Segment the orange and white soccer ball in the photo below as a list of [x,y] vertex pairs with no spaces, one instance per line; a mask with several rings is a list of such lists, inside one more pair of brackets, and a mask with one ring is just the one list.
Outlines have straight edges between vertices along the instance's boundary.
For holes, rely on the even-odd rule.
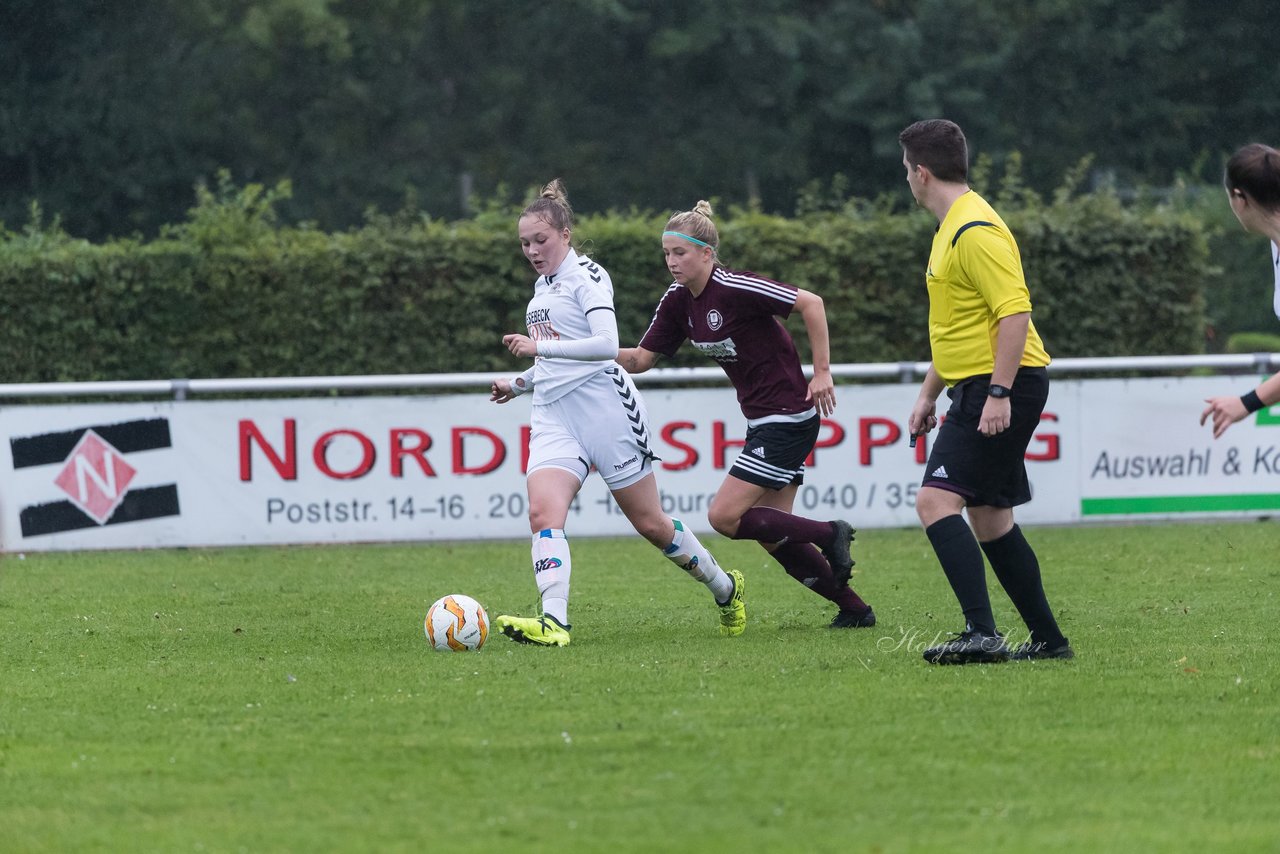
[[484,644],[489,634],[489,620],[486,612],[479,602],[468,596],[460,594],[452,594],[440,598],[429,608],[424,621],[424,631],[429,642],[439,651],[462,651],[479,650]]

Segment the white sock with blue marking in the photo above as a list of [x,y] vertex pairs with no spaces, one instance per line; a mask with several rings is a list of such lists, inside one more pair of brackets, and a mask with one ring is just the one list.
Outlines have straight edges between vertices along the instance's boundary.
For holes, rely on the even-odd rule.
[[733,581],[719,566],[717,561],[701,543],[693,532],[685,528],[678,519],[672,518],[674,529],[673,542],[663,552],[668,559],[682,568],[690,576],[706,585],[711,591],[717,602],[727,602],[733,591]]
[[563,529],[544,529],[533,534],[531,553],[536,585],[541,596],[543,612],[552,616],[563,625],[568,626],[567,605],[569,594],[571,567],[570,549]]

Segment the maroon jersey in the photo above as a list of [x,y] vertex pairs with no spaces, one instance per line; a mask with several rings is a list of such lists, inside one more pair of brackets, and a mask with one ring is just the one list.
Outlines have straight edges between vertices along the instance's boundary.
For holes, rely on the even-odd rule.
[[719,363],[734,386],[743,414],[752,421],[770,416],[803,413],[813,408],[795,344],[779,319],[789,315],[795,304],[797,288],[746,272],[733,271],[716,266],[701,294],[695,298],[685,286],[673,283],[660,301],[650,326],[639,343],[639,347],[668,356],[674,355],[685,339]]

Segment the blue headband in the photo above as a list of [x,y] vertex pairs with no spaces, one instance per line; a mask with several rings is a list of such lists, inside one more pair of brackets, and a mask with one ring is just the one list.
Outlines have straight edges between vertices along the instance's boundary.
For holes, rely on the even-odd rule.
[[716,248],[710,244],[698,239],[682,233],[674,231],[664,231],[662,236],[675,236],[686,240],[698,245],[714,249]]

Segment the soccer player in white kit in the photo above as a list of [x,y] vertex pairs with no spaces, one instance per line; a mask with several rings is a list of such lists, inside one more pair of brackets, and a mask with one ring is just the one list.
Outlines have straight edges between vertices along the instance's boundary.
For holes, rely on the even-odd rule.
[[517,377],[493,381],[490,400],[502,404],[532,389],[533,397],[527,483],[534,574],[544,613],[536,617],[498,616],[496,628],[517,642],[560,647],[570,643],[570,626],[567,613],[571,570],[570,544],[564,531],[571,503],[594,465],[603,477],[616,503],[639,533],[712,593],[719,609],[721,635],[739,635],[745,630],[744,581],[739,571],[725,572],[690,530],[662,510],[652,466],[647,410],[628,374],[617,364],[618,336],[611,278],[603,268],[571,247],[572,212],[562,183],[557,178],[522,212],[517,226],[524,255],[539,275],[526,314],[527,334],[507,334],[502,341],[514,356],[534,359],[534,365]]
[[[1276,315],[1280,318],[1280,151],[1258,142],[1241,147],[1229,160],[1225,172],[1224,182],[1232,210],[1245,231],[1262,234],[1270,239],[1275,279],[1275,292],[1273,303]],[[1207,406],[1200,418],[1201,425],[1212,417],[1214,439],[1220,437],[1230,425],[1263,408],[1280,402],[1280,372],[1242,396],[1228,395],[1206,399]]]

